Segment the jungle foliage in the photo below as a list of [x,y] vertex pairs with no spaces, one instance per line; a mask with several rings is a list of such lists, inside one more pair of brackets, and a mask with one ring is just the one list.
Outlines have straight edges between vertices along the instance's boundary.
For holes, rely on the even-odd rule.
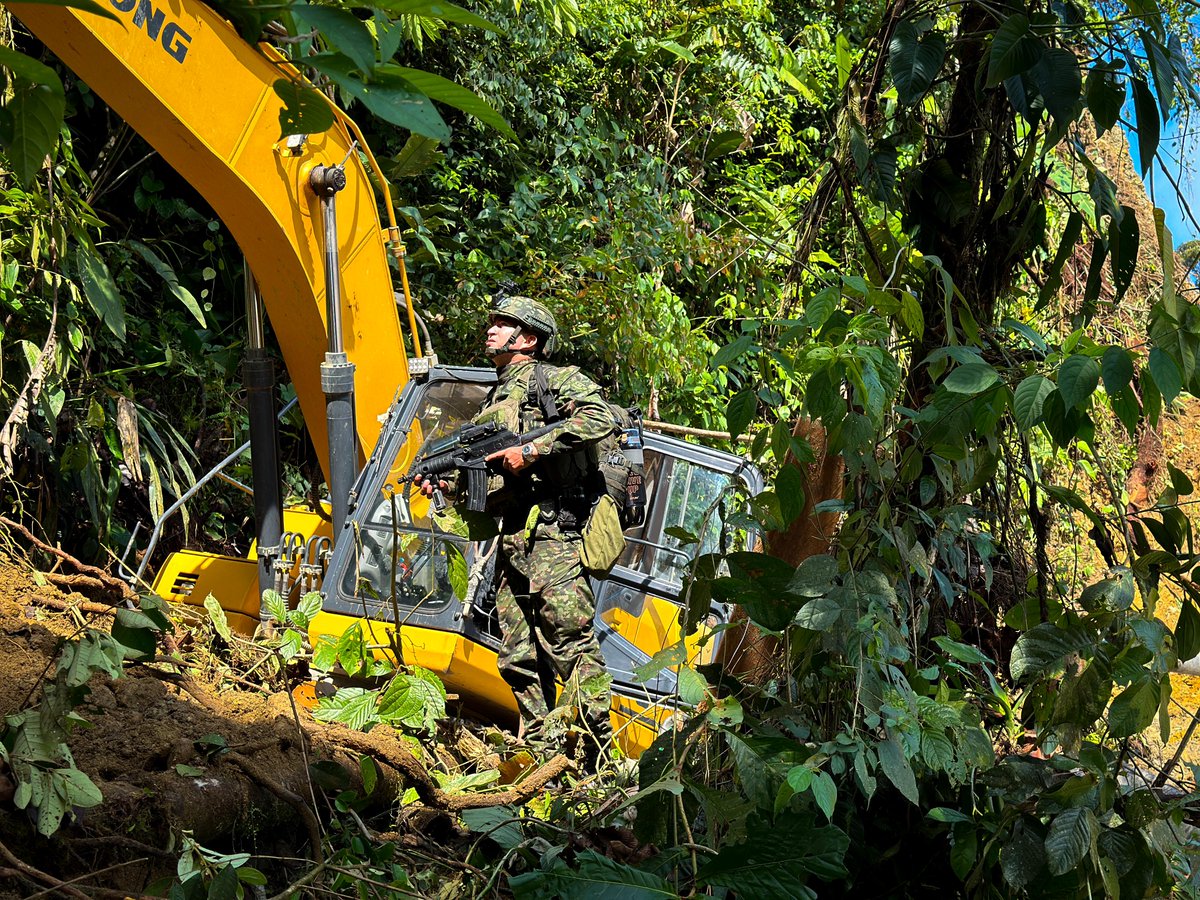
[[[629,800],[469,814],[462,823],[480,836],[469,856],[520,897],[581,896],[617,883],[627,896],[670,896],[701,891],[767,898],[938,889],[970,896],[1145,896],[1198,890],[1185,824],[1194,817],[1193,780],[1171,793],[1177,769],[1137,760],[1147,728],[1166,736],[1174,664],[1200,652],[1200,593],[1189,575],[1199,562],[1186,505],[1195,488],[1177,469],[1149,507],[1126,510],[1124,447],[1157,424],[1183,394],[1199,394],[1200,311],[1183,281],[1161,210],[1142,218],[1096,140],[1121,128],[1137,134],[1137,170],[1151,173],[1164,121],[1198,97],[1188,10],[1154,3],[915,4],[897,0],[826,5],[737,0],[711,5],[565,2],[537,8],[482,2],[451,15],[411,4],[377,8],[366,22],[340,7],[291,6],[292,32],[316,26],[309,64],[339,96],[360,99],[364,78],[450,104],[433,122],[362,121],[378,154],[391,156],[425,315],[444,360],[471,358],[486,297],[503,277],[556,300],[567,330],[567,354],[656,416],[751,437],[750,451],[777,479],[736,524],[783,531],[800,515],[803,481],[786,459],[812,453],[791,431],[798,416],[818,421],[848,469],[844,492],[817,507],[843,516],[828,553],[797,562],[741,552],[699,556],[690,573],[690,629],[715,599],[736,602],[781,648],[772,677],[754,684],[718,667],[689,668],[680,643],[653,663],[679,667],[680,701],[692,712],[638,761],[638,789]],[[194,384],[225,392],[235,343],[232,307],[196,299],[234,270],[219,235],[184,189],[137,169],[99,210],[95,172],[115,151],[83,144],[81,123],[101,114],[83,86],[73,85],[57,163],[6,182],[3,280],[5,391],[11,492],[33,517],[83,497],[71,533],[109,544],[133,519],[121,504],[161,505],[166,485],[186,483],[194,432],[236,429],[226,402],[198,406]],[[570,836],[628,824],[650,855],[621,862]],[[1156,614],[1165,590],[1184,598],[1173,628]],[[16,99],[41,73],[8,60]],[[469,86],[490,112],[445,85]],[[1073,558],[1053,553],[1067,535]]]

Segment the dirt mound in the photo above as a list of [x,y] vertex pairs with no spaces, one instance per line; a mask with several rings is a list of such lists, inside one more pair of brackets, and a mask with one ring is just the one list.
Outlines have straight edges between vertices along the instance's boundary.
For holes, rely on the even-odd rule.
[[[179,832],[187,829],[199,843],[212,842],[218,849],[236,835],[240,846],[254,845],[256,852],[292,855],[307,836],[296,811],[278,793],[308,790],[301,728],[293,719],[287,695],[203,691],[202,702],[171,683],[171,675],[132,665],[120,678],[92,677],[86,699],[75,709],[90,725],[74,729],[68,743],[77,768],[90,776],[105,798],[98,807],[75,811],[58,833],[49,839],[37,834],[35,815],[12,804],[11,780],[0,808],[0,833],[8,850],[23,862],[64,879],[120,863],[120,879],[108,883],[137,889],[157,874],[174,869]],[[43,679],[53,678],[56,659],[65,642],[89,627],[107,631],[107,616],[79,612],[86,602],[79,594],[67,597],[67,611],[50,609],[63,604],[64,595],[8,561],[0,559],[0,715],[10,715],[39,702]],[[256,768],[273,773],[267,786],[228,760],[238,757],[252,758]],[[0,871],[0,888],[9,887],[17,897],[28,893],[12,869]]]

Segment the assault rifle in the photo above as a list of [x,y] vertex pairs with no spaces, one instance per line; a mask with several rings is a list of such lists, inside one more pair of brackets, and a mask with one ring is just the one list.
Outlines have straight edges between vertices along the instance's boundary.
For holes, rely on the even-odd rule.
[[443,439],[434,442],[414,460],[404,480],[409,483],[420,477],[423,482],[430,481],[435,485],[433,498],[435,508],[440,510],[446,503],[436,485],[440,477],[456,470],[465,474],[467,482],[467,509],[476,512],[484,511],[487,499],[487,484],[490,463],[487,458],[498,451],[521,445],[548,433],[562,423],[556,422],[520,435],[493,421],[481,424],[467,423]]

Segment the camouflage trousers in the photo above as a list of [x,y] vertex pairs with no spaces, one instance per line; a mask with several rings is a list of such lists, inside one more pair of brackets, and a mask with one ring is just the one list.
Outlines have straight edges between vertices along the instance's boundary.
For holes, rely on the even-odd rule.
[[523,532],[503,535],[498,563],[499,584],[497,606],[502,639],[498,662],[500,673],[514,693],[521,719],[522,736],[557,742],[571,728],[577,713],[593,750],[607,747],[611,739],[609,678],[593,628],[595,599],[583,573],[579,555],[579,536],[561,532],[555,523],[539,524],[532,538]]

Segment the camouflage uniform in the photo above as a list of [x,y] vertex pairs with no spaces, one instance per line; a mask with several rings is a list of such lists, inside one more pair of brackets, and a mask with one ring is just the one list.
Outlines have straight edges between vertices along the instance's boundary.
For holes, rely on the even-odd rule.
[[[543,726],[552,708],[576,706],[580,685],[584,687],[580,712],[588,730],[605,746],[611,736],[606,669],[592,625],[595,601],[583,573],[579,555],[580,533],[597,492],[596,444],[612,432],[615,423],[598,387],[577,369],[521,360],[499,369],[499,381],[475,421],[497,420],[521,434],[547,424],[536,399],[535,368],[541,364],[560,414],[559,427],[534,440],[539,455],[528,470],[504,476],[502,488],[491,496],[501,519],[497,604],[502,637],[498,668],[516,697],[524,736],[544,737]],[[560,702],[557,697],[556,677],[565,685]]]

